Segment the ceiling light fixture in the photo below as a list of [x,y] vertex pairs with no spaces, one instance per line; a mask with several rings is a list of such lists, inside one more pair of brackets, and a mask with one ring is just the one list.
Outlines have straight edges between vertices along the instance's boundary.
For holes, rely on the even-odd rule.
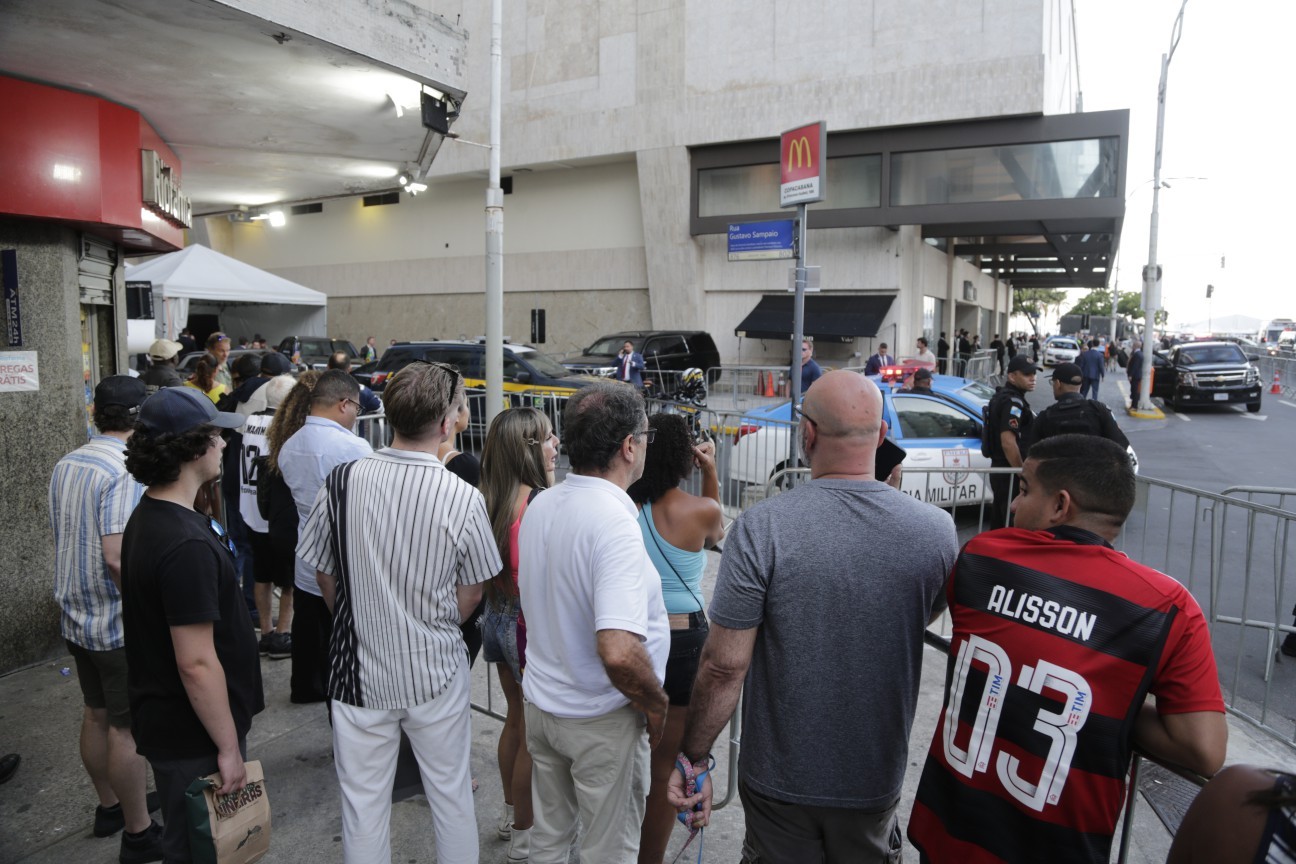
[[267,214],[267,217],[271,226],[276,228],[283,227],[286,223],[286,218],[284,212],[281,210],[274,210]]
[[405,185],[405,190],[411,195],[416,195],[424,191],[428,188],[426,184],[416,182],[412,182]]

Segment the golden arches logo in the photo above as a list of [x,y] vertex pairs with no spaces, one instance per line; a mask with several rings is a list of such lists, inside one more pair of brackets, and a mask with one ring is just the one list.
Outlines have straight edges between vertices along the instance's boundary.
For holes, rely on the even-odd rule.
[[813,157],[808,136],[803,135],[793,139],[789,142],[787,167],[789,171],[794,168],[814,168]]

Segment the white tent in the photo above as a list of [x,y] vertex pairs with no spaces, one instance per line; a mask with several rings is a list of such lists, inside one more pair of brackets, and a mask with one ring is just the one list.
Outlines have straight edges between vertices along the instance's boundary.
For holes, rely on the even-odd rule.
[[214,251],[204,246],[195,244],[137,265],[127,267],[126,278],[130,282],[151,281],[155,316],[154,338],[176,338],[191,314],[216,314],[224,332],[246,335],[261,333],[273,344],[287,335],[326,335],[326,295]]
[[1254,337],[1264,323],[1261,319],[1239,314],[1234,314],[1183,324],[1176,325],[1175,329],[1185,332],[1206,335],[1214,333],[1226,334],[1247,335]]

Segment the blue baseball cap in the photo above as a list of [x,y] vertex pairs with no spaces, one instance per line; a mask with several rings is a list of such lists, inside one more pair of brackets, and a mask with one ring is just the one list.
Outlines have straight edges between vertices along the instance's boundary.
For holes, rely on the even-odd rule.
[[139,424],[150,433],[156,435],[179,435],[205,425],[228,429],[234,429],[242,426],[246,418],[236,413],[220,412],[206,395],[193,388],[180,386],[161,389],[145,400],[140,408]]

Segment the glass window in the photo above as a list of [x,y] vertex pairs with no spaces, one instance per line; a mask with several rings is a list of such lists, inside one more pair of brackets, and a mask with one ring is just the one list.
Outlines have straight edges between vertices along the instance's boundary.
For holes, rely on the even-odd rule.
[[1197,347],[1189,349],[1179,349],[1178,362],[1184,365],[1194,365],[1200,363],[1235,363],[1240,364],[1247,361],[1241,349],[1234,345],[1225,345]]
[[900,153],[892,155],[891,205],[920,205],[1116,196],[1119,138],[1101,138],[1003,146]]
[[826,197],[824,201],[810,204],[809,209],[854,209],[880,206],[881,168],[881,155],[869,155],[829,158],[828,164]]
[[459,347],[457,348],[437,348],[429,350],[425,359],[434,362],[442,363],[456,368],[465,379],[483,379],[485,375],[484,368],[483,353],[471,347]]
[[[779,210],[779,167],[777,163],[705,169],[698,172],[698,217],[720,217],[773,212]],[[809,206],[822,209],[848,209],[880,206],[881,155],[868,155],[830,158],[828,164],[826,196],[824,201]]]
[[[560,378],[576,375],[551,357],[538,351],[513,349],[519,357],[529,364],[539,373],[550,378]],[[620,352],[620,344],[616,349]],[[507,358],[509,352],[505,352]]]
[[687,347],[682,336],[675,335],[671,336],[657,337],[648,341],[644,351],[645,355],[655,354],[660,355],[674,355],[687,353]]
[[[620,336],[613,336],[598,341],[588,348],[584,353],[591,355],[616,355],[620,353],[625,341],[627,341],[626,337]],[[634,341],[633,338],[628,341]]]
[[923,335],[928,341],[930,350],[935,354],[937,347],[937,336],[944,321],[944,309],[945,301],[940,298],[923,296]]
[[904,439],[970,438],[979,436],[976,420],[953,406],[939,402],[932,398],[919,396],[895,396],[893,402]]

